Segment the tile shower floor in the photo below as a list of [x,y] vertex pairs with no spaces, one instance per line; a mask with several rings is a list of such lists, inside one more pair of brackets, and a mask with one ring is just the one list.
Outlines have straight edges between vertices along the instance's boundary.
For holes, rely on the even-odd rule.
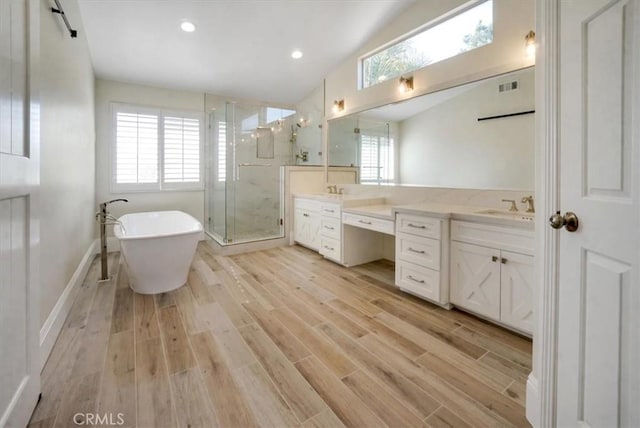
[[158,427],[213,427],[294,426],[317,427],[364,426],[368,427],[443,426],[529,426],[524,415],[525,380],[531,366],[531,341],[458,311],[442,309],[393,289],[393,263],[382,261],[347,269],[322,259],[318,254],[296,246],[225,257],[212,254],[207,245],[200,244],[186,286],[169,293],[149,297],[132,292],[117,253],[110,255],[114,280],[97,284],[99,262],[95,259],[42,374],[42,399],[32,416],[31,427],[67,427],[94,422],[122,422],[119,426]]

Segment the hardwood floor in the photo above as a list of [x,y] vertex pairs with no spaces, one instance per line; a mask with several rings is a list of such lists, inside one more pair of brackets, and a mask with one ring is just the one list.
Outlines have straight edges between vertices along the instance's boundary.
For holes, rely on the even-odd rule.
[[394,289],[392,262],[380,261],[346,270],[299,246],[286,247],[227,257],[214,255],[206,245],[200,244],[186,286],[172,292],[154,296],[136,294],[129,289],[126,270],[119,262],[119,254],[109,255],[115,279],[98,284],[99,260],[94,260],[42,374],[42,399],[33,414],[30,427],[70,427],[86,413],[120,416],[128,427],[252,427],[257,426],[352,427],[464,427],[529,426],[524,415],[525,381],[531,366],[531,341],[459,311],[447,311]]

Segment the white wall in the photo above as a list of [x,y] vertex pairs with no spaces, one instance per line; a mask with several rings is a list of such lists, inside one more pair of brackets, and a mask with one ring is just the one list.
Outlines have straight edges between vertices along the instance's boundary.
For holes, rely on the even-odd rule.
[[[461,94],[401,122],[400,127],[399,161],[400,183],[447,187],[509,189],[534,189],[534,114],[478,122],[478,118],[534,109],[534,73],[532,68],[522,72],[512,73],[484,82]],[[499,93],[497,86],[513,80],[519,80],[519,89],[511,91]]]
[[95,181],[96,199],[94,206],[94,212],[98,209],[97,204],[107,200],[118,198],[129,198],[129,203],[115,203],[109,206],[109,212],[117,217],[128,213],[135,212],[161,210],[179,210],[189,213],[204,224],[204,190],[171,192],[164,191],[158,192],[116,193],[111,192],[111,164],[110,149],[112,134],[112,120],[110,102],[117,102],[172,109],[198,111],[202,112],[204,108],[204,93],[181,91],[96,79],[95,99],[96,137],[96,177]]
[[51,14],[51,1],[41,0],[41,228],[41,325],[46,320],[94,239],[95,228],[94,213],[95,192],[94,173],[95,136],[94,125],[94,74],[76,0],[66,0],[64,4],[65,12],[73,25],[78,31],[78,38],[71,39],[59,15]]
[[[414,90],[405,95],[398,92],[398,79],[393,79],[362,90],[357,90],[359,58],[456,8],[468,0],[420,0],[410,7],[391,23],[386,26],[326,77],[326,89],[325,110],[329,119],[407,98],[525,67],[533,64],[533,59],[526,56],[524,38],[527,32],[534,29],[534,0],[494,0],[494,40],[491,44],[434,64],[412,73],[414,77]],[[345,99],[345,110],[337,115],[332,112],[333,101],[338,99]]]

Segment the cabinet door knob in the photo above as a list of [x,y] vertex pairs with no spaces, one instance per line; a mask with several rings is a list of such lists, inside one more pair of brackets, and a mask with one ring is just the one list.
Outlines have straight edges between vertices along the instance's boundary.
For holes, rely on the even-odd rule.
[[492,262],[496,262],[498,261],[498,257],[496,256],[492,256]]
[[309,214],[304,213],[303,216],[305,217],[309,217]]
[[505,258],[501,258],[501,262],[502,264],[506,264],[508,260]]

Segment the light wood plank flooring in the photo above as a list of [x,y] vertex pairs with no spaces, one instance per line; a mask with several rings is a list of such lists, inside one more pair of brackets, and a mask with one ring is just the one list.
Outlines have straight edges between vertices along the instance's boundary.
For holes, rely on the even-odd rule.
[[114,279],[98,284],[99,260],[94,261],[42,374],[42,399],[34,412],[30,427],[70,427],[76,413],[119,414],[127,427],[290,427],[465,427],[528,426],[524,413],[525,379],[531,367],[531,341],[454,309],[450,312],[393,289],[393,263],[382,261],[347,269],[322,259],[317,253],[295,246],[226,257],[214,255],[206,245],[200,244],[185,287],[157,296],[136,295],[128,286],[127,274],[116,253],[109,256]]

